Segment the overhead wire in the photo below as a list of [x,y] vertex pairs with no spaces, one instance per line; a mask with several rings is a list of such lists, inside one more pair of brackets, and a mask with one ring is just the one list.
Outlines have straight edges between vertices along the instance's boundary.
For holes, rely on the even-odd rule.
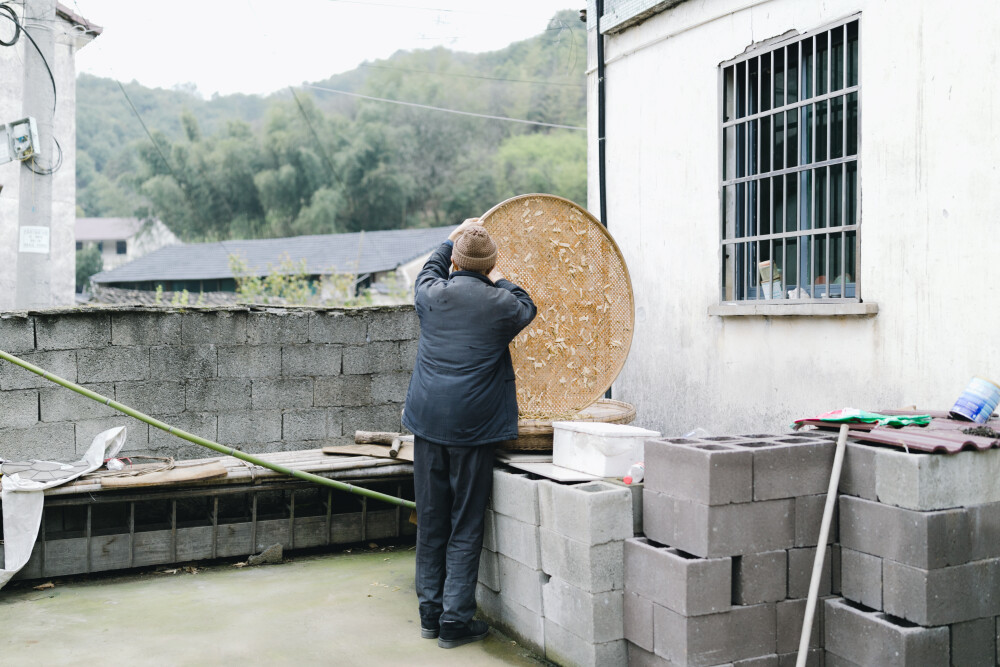
[[586,131],[585,127],[535,121],[457,110],[416,103],[376,97],[304,83],[302,87],[345,95],[363,99],[424,109],[474,117],[539,126],[582,131]]

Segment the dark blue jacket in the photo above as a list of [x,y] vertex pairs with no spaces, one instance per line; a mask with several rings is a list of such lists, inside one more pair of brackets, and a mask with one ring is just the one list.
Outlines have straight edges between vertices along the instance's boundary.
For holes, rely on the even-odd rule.
[[476,445],[517,438],[518,420],[514,372],[508,346],[517,334],[534,319],[537,309],[527,292],[510,281],[502,279],[495,284],[482,274],[469,271],[457,271],[449,276],[452,244],[447,240],[431,256],[418,275],[415,286],[415,304],[420,323],[420,335],[416,362],[409,386],[403,416],[403,425],[418,436],[435,443],[446,445]]

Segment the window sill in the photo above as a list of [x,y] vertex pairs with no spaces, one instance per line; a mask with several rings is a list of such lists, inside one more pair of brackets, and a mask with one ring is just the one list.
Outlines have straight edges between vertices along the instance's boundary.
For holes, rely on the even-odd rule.
[[868,317],[875,316],[878,312],[878,304],[873,302],[814,303],[774,304],[776,303],[752,304],[727,302],[709,307],[708,312],[709,316],[730,317],[832,317],[847,316]]

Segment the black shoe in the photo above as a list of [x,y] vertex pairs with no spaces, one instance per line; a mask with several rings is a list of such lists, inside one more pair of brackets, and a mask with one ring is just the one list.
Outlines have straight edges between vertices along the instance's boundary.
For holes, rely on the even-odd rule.
[[442,621],[438,641],[439,647],[448,649],[484,639],[489,634],[489,625],[481,620],[472,620],[467,623]]
[[425,639],[434,639],[438,638],[439,634],[439,626],[427,627],[422,624],[421,627],[421,637]]

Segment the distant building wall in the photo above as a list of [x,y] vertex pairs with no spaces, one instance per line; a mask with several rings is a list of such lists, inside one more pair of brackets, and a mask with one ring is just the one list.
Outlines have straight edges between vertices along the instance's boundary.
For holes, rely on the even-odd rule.
[[[190,433],[251,453],[306,449],[353,442],[354,430],[400,431],[402,407],[416,354],[418,323],[414,308],[318,309],[228,307],[212,309],[86,309],[3,315],[0,319],[0,348],[50,372]],[[34,458],[72,460],[84,452],[97,433],[120,424],[129,428],[124,454],[199,458],[216,454],[133,419],[5,361],[0,363],[0,458],[11,460]]]

